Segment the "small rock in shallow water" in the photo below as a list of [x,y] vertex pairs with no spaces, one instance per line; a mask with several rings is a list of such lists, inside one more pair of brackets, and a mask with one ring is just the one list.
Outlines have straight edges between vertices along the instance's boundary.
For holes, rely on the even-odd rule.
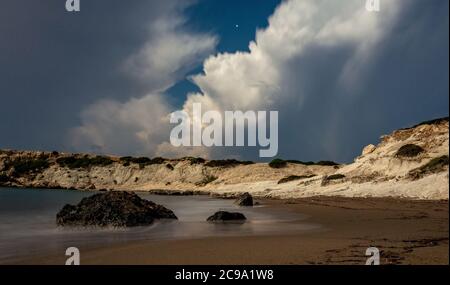
[[208,217],[207,221],[211,222],[215,222],[220,221],[218,222],[225,221],[244,221],[247,219],[246,218],[243,214],[235,212],[232,212],[220,211],[218,212],[217,212],[213,215],[209,217]]
[[134,193],[118,191],[116,192],[112,191],[110,192],[97,194],[84,198],[76,205],[65,205],[57,215],[56,220],[57,224],[61,226],[104,226],[125,227],[140,226],[152,224],[155,219],[177,219],[174,213],[170,210],[162,206],[141,198]]
[[254,205],[253,201],[253,197],[247,192],[239,196],[235,203],[240,206],[252,206]]

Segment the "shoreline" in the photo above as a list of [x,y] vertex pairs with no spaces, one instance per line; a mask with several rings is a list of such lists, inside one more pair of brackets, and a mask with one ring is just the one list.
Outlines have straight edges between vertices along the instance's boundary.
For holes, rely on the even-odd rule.
[[[52,188],[20,186],[0,186],[0,191],[3,189],[15,189],[22,190],[26,189],[39,190],[72,191],[77,191],[85,193],[99,193],[111,191],[121,191],[138,193],[161,196],[172,196],[176,197],[189,196],[208,196],[212,198],[223,199],[229,200],[238,198],[242,194],[246,192],[216,192],[212,190],[181,190],[175,189],[171,190],[167,189],[153,189],[145,190],[123,189],[110,189],[106,190],[100,189],[87,189],[79,188],[81,189],[69,188]],[[403,196],[359,196],[351,197],[339,195],[316,195],[314,196],[307,196],[302,198],[278,196],[268,196],[266,197],[254,196],[255,199],[262,201],[270,201],[274,202],[279,201],[290,202],[294,203],[298,201],[313,199],[331,199],[335,198],[363,200],[395,200],[409,202],[417,202],[421,201],[436,202],[448,202],[449,198],[423,198]]]
[[381,137],[377,145],[370,144],[363,148],[361,154],[347,164],[340,164],[330,161],[309,162],[276,158],[269,162],[261,162],[239,161],[234,159],[218,160],[209,160],[199,157],[166,158],[160,157],[127,157],[74,153],[0,150],[0,185],[12,187],[77,189],[106,191],[110,190],[133,191],[144,191],[157,194],[211,194],[216,197],[232,197],[247,192],[256,198],[271,198],[296,199],[321,196],[364,197],[391,197],[430,200],[449,199],[449,179],[449,123],[447,118],[424,122],[409,128],[396,130]]
[[[307,232],[246,236],[196,238],[192,239],[134,241],[111,246],[81,249],[81,264],[215,264],[219,265],[238,264],[364,264],[366,259],[365,253],[366,247],[375,246],[381,250],[381,264],[449,264],[448,245],[449,238],[448,231],[448,201],[410,200],[383,198],[314,197],[310,198],[290,200],[260,200],[264,206],[302,213],[308,217],[302,221],[321,225],[322,229]],[[19,260],[14,264],[64,264],[65,256],[46,255]]]

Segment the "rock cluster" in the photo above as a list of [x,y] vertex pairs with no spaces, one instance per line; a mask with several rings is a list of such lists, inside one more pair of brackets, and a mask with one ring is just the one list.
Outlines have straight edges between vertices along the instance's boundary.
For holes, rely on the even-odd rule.
[[96,194],[92,196],[84,198],[76,205],[65,205],[57,215],[56,220],[57,224],[61,226],[99,226],[128,227],[148,225],[153,223],[155,219],[177,219],[174,213],[170,210],[162,206],[141,198],[134,193],[120,191],[120,192],[111,191],[111,192]]
[[252,206],[254,205],[253,198],[248,192],[244,192],[246,193],[241,194],[237,199],[235,203],[240,206]]
[[245,221],[246,219],[246,217],[241,213],[234,212],[218,211],[213,215],[209,217],[208,217],[207,221],[212,222],[216,222],[235,221]]

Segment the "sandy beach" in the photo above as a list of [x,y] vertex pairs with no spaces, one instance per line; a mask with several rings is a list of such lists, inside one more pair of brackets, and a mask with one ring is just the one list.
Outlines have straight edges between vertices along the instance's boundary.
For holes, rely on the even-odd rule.
[[[353,198],[317,197],[294,200],[261,200],[260,202],[269,207],[280,208],[308,215],[307,222],[320,224],[323,228],[306,233],[280,233],[276,235],[217,237],[194,239],[140,241],[118,244],[113,246],[81,249],[81,263],[85,265],[92,264],[215,264],[221,265],[250,264],[364,264],[366,260],[365,252],[368,247],[375,246],[381,251],[381,264],[449,264],[449,242],[448,201],[416,201],[386,198]],[[35,258],[19,260],[17,264],[64,264],[66,256],[36,256]]]

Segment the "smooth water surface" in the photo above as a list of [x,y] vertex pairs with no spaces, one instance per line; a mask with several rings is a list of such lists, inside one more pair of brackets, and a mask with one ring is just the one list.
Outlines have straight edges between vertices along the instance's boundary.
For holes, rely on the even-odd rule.
[[[319,228],[315,225],[299,222],[306,217],[299,214],[263,206],[251,207],[239,207],[233,204],[233,200],[215,199],[208,196],[162,196],[138,193],[141,197],[162,205],[174,211],[179,220],[167,220],[157,222],[150,226],[124,229],[78,228],[63,228],[55,226],[56,214],[65,204],[76,204],[83,198],[94,194],[94,192],[87,192],[55,189],[51,190],[0,188],[0,264],[26,257],[33,255],[64,253],[66,248],[73,246],[80,248],[97,246],[137,240],[180,239],[219,236],[262,235],[291,232],[306,231]],[[238,211],[244,214],[247,218],[246,223],[218,224],[205,222],[208,217],[218,210]]]

